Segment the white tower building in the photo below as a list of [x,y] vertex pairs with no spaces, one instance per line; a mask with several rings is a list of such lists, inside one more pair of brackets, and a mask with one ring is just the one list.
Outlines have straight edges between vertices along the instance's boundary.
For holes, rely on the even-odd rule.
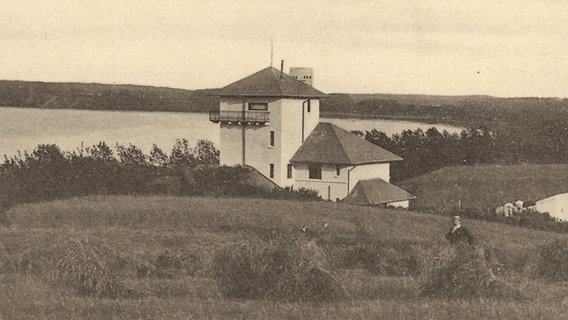
[[210,121],[220,122],[220,163],[226,165],[246,165],[254,167],[262,174],[271,179],[279,186],[293,186],[292,173],[292,167],[289,162],[293,155],[319,122],[319,99],[327,95],[304,83],[297,80],[279,70],[269,67],[220,89],[220,111],[210,113]]
[[390,177],[390,163],[403,159],[330,123],[319,123],[320,98],[325,98],[325,94],[297,78],[308,70],[310,77],[305,79],[311,81],[312,70],[308,68],[297,68],[295,78],[272,67],[268,67],[219,90],[220,110],[210,112],[210,121],[220,124],[220,161],[222,165],[244,165],[252,167],[281,187],[288,186],[300,187],[316,190],[322,198],[332,201],[344,200],[350,203],[366,205],[391,205],[407,207],[413,195],[389,183]]

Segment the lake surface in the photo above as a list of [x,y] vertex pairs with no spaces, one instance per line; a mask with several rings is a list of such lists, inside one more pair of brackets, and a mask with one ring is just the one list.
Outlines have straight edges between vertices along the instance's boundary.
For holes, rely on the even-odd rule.
[[[39,144],[56,144],[64,151],[73,151],[80,147],[82,142],[85,147],[94,145],[102,141],[113,147],[118,143],[124,145],[131,143],[141,148],[147,154],[154,143],[168,154],[177,138],[186,138],[193,147],[198,139],[210,139],[215,146],[219,146],[219,125],[209,121],[206,113],[116,111],[102,111],[0,107],[0,158],[4,155],[13,156],[19,151],[31,151]],[[405,121],[375,119],[371,120],[322,118],[321,122],[331,122],[346,130],[370,130],[375,129],[383,131],[389,135],[401,132],[406,129],[415,130],[419,128],[425,130],[435,126],[439,131],[460,132],[463,128],[445,125],[433,124]]]

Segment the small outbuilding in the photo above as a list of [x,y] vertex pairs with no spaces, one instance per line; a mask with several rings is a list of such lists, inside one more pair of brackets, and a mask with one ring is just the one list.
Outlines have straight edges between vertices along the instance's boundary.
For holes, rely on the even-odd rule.
[[369,206],[378,205],[384,205],[394,207],[409,208],[409,201],[416,198],[414,195],[404,190],[381,179],[371,179],[367,180],[362,180],[357,182],[351,193],[342,201],[346,203]]
[[550,216],[558,219],[564,221],[568,221],[568,193],[562,193],[564,194],[559,194],[537,201],[536,202],[534,208],[536,211],[544,213],[547,212]]

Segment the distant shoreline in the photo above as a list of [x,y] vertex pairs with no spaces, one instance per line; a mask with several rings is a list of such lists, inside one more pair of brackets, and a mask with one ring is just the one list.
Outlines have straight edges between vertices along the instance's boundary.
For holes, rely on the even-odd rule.
[[[435,117],[407,116],[385,115],[369,115],[354,113],[322,112],[320,112],[320,117],[330,119],[350,119],[373,120],[382,120],[403,121],[416,122],[430,124],[440,124],[463,127],[469,125],[466,123],[461,123],[457,121],[444,121]],[[88,111],[111,112],[136,112],[185,113],[207,113],[210,111],[196,110],[177,111],[175,110],[141,110],[137,109],[131,110],[124,110],[104,109],[60,107],[44,107],[22,106],[16,106],[0,105],[0,108],[19,108],[32,109],[55,110],[77,110]]]

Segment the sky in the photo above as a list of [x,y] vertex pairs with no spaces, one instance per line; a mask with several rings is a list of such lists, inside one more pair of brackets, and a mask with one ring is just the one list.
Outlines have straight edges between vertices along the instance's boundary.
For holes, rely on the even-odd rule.
[[0,79],[57,82],[76,82],[150,85],[189,89],[219,88],[271,65],[271,38],[273,43],[273,65],[278,69],[283,58],[285,73],[292,67],[310,67],[314,69],[314,86],[325,93],[380,93],[457,95],[484,94],[505,97],[527,96],[568,97],[568,1],[535,0],[423,1],[342,0],[314,1],[280,1],[258,0],[228,1],[158,0],[150,1],[120,0],[86,0],[16,1],[0,0]]

